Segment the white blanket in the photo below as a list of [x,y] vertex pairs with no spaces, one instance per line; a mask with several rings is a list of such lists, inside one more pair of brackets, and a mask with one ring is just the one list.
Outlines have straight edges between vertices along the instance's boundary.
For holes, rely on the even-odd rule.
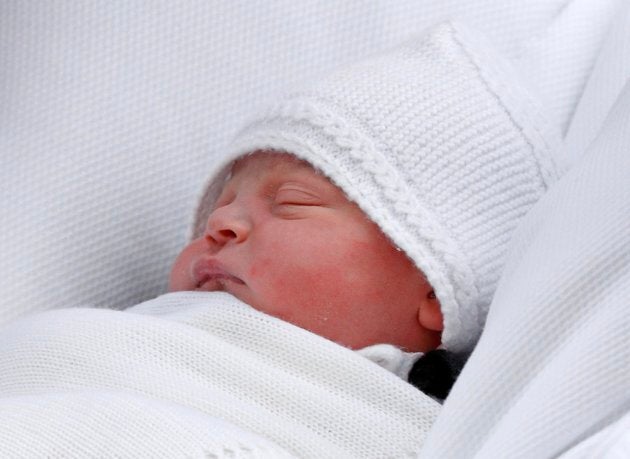
[[181,292],[164,295],[123,312],[97,309],[71,309],[52,311],[17,320],[0,329],[0,457],[21,457],[88,454],[92,456],[139,455],[222,457],[232,454],[236,457],[294,455],[304,457],[414,457],[441,407],[436,402],[391,373],[354,352],[297,327],[261,313],[225,293]]
[[494,298],[482,338],[456,383],[425,445],[422,458],[547,458],[566,453],[568,458],[611,457],[630,443],[627,418],[630,406],[630,78],[596,140],[568,173],[535,206],[515,235],[509,261]]

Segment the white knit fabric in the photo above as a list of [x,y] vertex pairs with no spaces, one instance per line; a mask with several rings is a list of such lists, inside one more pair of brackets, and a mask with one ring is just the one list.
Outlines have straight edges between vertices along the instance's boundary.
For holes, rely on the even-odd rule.
[[406,352],[395,346],[387,344],[376,344],[357,350],[358,354],[364,357],[396,375],[406,381],[408,380],[409,373],[414,364],[424,354],[419,352]]
[[389,52],[338,70],[321,82],[291,96],[250,122],[228,149],[225,159],[218,165],[200,202],[194,233],[197,237],[206,226],[207,216],[234,158],[258,150],[287,151],[312,163],[346,192],[398,247],[405,251],[427,278],[440,302],[444,318],[443,347],[456,351],[469,350],[479,336],[504,260],[505,248],[519,220],[560,174],[552,155],[559,144],[559,135],[501,57],[475,34],[460,24],[445,23]]
[[222,419],[179,404],[118,390],[86,390],[80,390],[57,392],[53,391],[31,395],[10,396],[0,399],[0,456],[7,458],[162,458],[237,459],[272,458],[296,458],[270,440],[247,431]]
[[617,420],[630,409],[630,224],[630,79],[598,137],[581,159],[533,209],[517,232],[506,269],[491,306],[485,330],[478,345],[453,388],[423,450],[423,457],[430,458],[542,458],[555,457]]
[[237,457],[247,457],[247,451],[274,458],[277,450],[301,457],[415,457],[441,406],[395,375],[350,350],[297,327],[257,311],[223,292],[179,292],[164,295],[122,312],[96,309],[72,309],[53,311],[16,320],[0,330],[0,457],[69,456],[113,457],[117,454],[168,457],[210,457],[221,449],[241,451]]
[[560,459],[627,459],[630,455],[630,412],[615,423],[608,425],[600,431],[585,440],[560,456]]
[[[521,50],[515,58],[523,73],[524,78],[537,89],[552,120],[560,126],[563,134],[567,131],[587,82],[599,56],[602,45],[614,19],[627,1],[623,0],[572,0],[565,5],[544,30],[533,34],[521,43]],[[569,153],[569,157],[575,157],[574,153]]]
[[575,114],[572,118],[565,139],[564,149],[570,163],[574,163],[579,160],[599,133],[612,107],[618,98],[630,74],[630,2],[624,1],[622,5],[614,11],[614,19],[607,28],[592,71],[577,105]]

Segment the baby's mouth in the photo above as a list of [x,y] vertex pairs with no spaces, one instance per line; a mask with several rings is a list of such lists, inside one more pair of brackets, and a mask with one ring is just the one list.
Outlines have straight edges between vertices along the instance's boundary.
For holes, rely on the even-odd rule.
[[216,291],[225,290],[231,286],[229,285],[245,285],[244,281],[233,275],[222,267],[219,263],[213,260],[200,260],[193,266],[193,277],[195,281],[195,290],[206,291]]
[[229,275],[219,274],[214,275],[210,275],[202,278],[197,284],[195,290],[204,291],[224,291],[229,284],[233,284],[244,285],[243,281],[233,276]]

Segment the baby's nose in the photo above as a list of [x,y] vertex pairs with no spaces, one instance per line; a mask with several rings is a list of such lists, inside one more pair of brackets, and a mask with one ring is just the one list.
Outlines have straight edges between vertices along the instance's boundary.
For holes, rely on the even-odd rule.
[[227,205],[216,209],[209,216],[206,227],[205,238],[208,242],[215,244],[224,245],[231,242],[238,243],[245,241],[250,233],[251,226],[248,220],[236,206]]
[[207,232],[206,231],[205,240],[212,244],[224,245],[231,241],[239,242],[244,238],[239,238],[238,234],[232,230],[227,229],[217,231]]

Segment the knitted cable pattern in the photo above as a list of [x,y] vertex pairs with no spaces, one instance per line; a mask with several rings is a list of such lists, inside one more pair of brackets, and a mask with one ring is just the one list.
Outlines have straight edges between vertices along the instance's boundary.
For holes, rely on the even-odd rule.
[[[559,141],[540,108],[503,61],[473,32],[458,24],[445,23],[389,52],[341,69],[311,87],[290,96],[256,117],[237,135],[219,168],[226,172],[232,160],[257,150],[287,151],[311,163],[340,187],[423,272],[439,298],[444,318],[443,344],[452,351],[470,350],[480,333],[503,266],[507,245],[519,221],[561,172],[551,153]],[[222,179],[214,173],[200,202],[195,226],[199,235]]]
[[[327,175],[348,194],[349,198],[360,204],[362,208],[393,242],[414,260],[436,290],[441,292],[440,300],[443,308],[450,310],[459,309],[458,305],[468,303],[477,296],[472,271],[455,243],[424,208],[421,202],[410,192],[396,172],[366,140],[353,135],[354,131],[344,126],[342,120],[312,104],[302,104],[298,101],[293,101],[274,113],[268,113],[265,126],[268,130],[260,133],[253,124],[247,128],[256,133],[241,136],[229,156],[240,156],[255,149],[286,151],[308,160]],[[304,121],[308,131],[314,125],[321,128],[323,134],[353,161],[353,169],[360,169],[368,173],[355,179],[341,169],[345,165],[333,163],[316,141],[304,141],[306,136],[297,134],[299,121]],[[479,322],[474,309],[466,311],[455,311],[451,314],[458,328],[468,328],[471,333]],[[280,128],[273,127],[273,120],[287,120],[292,122],[292,132],[282,132]],[[361,192],[369,187],[370,193]],[[340,177],[348,178],[345,184]],[[419,238],[423,239],[423,244],[418,243]],[[436,277],[432,273],[443,273]],[[460,286],[456,291],[454,285]]]

